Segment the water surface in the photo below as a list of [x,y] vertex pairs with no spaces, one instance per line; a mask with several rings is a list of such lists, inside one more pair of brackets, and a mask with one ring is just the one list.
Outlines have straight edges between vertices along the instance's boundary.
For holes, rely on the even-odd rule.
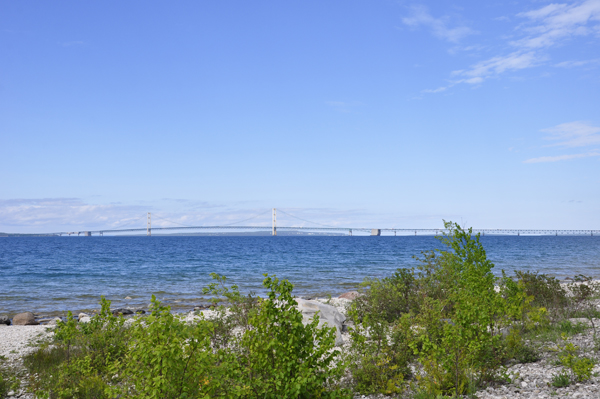
[[[214,272],[225,275],[243,291],[261,292],[263,273],[274,274],[295,283],[295,294],[306,296],[338,294],[354,287],[367,276],[385,277],[398,268],[418,265],[413,256],[440,246],[439,240],[429,236],[379,237],[222,237],[182,237],[155,236],[151,237],[60,237],[0,238],[0,314],[22,311],[49,312],[96,308],[99,297],[104,294],[116,306],[147,306],[152,293],[176,308],[187,309],[203,301],[201,290],[210,280],[209,273]],[[579,274],[600,278],[600,237],[528,236],[487,236],[481,238],[498,275],[503,268],[511,275],[515,269],[536,270],[562,278]]]

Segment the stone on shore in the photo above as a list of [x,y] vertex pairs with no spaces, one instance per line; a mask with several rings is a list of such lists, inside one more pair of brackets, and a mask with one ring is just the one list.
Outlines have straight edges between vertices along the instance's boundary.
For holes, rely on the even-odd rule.
[[134,313],[131,309],[121,308],[116,309],[112,310],[113,315],[120,315],[118,314],[126,315],[130,315]]
[[47,325],[56,325],[59,323],[57,322],[63,321],[58,317],[54,317],[54,318],[48,321]]
[[0,316],[0,325],[5,325],[9,326],[11,323],[10,319],[6,316]]
[[80,313],[78,316],[78,321],[81,323],[88,323],[91,321],[91,317],[88,314],[84,313]]
[[14,316],[12,322],[13,325],[36,325],[40,324],[35,320],[35,317],[32,312],[23,312],[25,313],[20,313]]
[[319,321],[319,327],[326,325],[329,327],[334,327],[336,330],[336,345],[339,346],[343,345],[344,341],[341,334],[346,317],[333,306],[312,300],[307,300],[296,298],[298,304],[298,308],[303,315],[303,323],[307,325],[318,311]]
[[360,295],[358,291],[350,291],[340,295],[339,298],[348,299],[348,300],[352,300],[356,299]]

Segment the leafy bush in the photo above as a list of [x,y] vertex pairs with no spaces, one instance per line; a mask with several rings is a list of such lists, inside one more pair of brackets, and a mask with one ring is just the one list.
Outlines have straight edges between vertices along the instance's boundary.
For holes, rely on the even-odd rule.
[[471,230],[466,231],[456,224],[445,223],[449,233],[441,240],[448,247],[448,251],[439,251],[426,260],[426,270],[423,274],[424,284],[432,295],[426,297],[420,312],[416,317],[416,325],[420,327],[417,341],[411,345],[417,354],[426,372],[421,379],[430,393],[443,393],[460,394],[467,393],[471,379],[480,383],[493,378],[505,356],[504,340],[501,330],[511,324],[510,315],[519,313],[520,309],[514,310],[495,287],[497,280],[492,273],[493,264],[488,260],[478,235],[472,236]]
[[570,309],[570,301],[566,291],[561,285],[558,279],[537,272],[521,271],[515,273],[517,279],[525,291],[525,293],[533,299],[532,306],[538,307],[542,307],[548,310],[550,316],[552,321],[557,321],[563,319],[568,316]]
[[[286,280],[279,280],[273,276],[265,278],[264,285],[269,290],[267,298],[259,300],[250,296],[242,297],[235,287],[226,287],[224,277],[213,275],[219,286],[208,287],[227,294],[231,307],[220,316],[227,315],[227,319],[218,318],[213,321],[202,318],[193,323],[187,323],[153,297],[150,316],[137,318],[127,329],[124,317],[111,315],[109,301],[102,299],[102,311],[88,323],[77,323],[69,312],[66,322],[58,323],[53,340],[25,358],[25,363],[32,377],[31,386],[39,397],[50,398],[200,398],[216,397],[237,398],[343,398],[349,394],[336,385],[344,371],[344,363],[336,363],[335,334],[332,328],[318,328],[318,317],[305,326],[292,294],[293,286]],[[216,327],[229,334],[225,341],[215,334]]]
[[419,299],[416,295],[418,291],[417,286],[418,282],[412,269],[398,269],[392,276],[381,279],[371,278],[366,278],[362,284],[363,290],[363,295],[356,298],[352,304],[353,317],[359,321],[361,321],[366,318],[371,318],[375,317],[380,320],[389,323],[393,323],[399,319],[402,315],[411,312],[418,313]]
[[354,388],[356,392],[363,394],[381,393],[386,394],[401,393],[405,387],[407,379],[413,375],[408,364],[415,358],[409,345],[413,340],[414,333],[411,329],[411,319],[409,314],[405,314],[394,323],[387,323],[384,318],[380,319],[371,316],[363,318],[363,322],[350,330],[351,344],[347,357],[349,369],[354,379]]
[[[398,270],[393,276],[382,279],[367,279],[364,284],[369,288],[352,304],[350,315],[356,326],[351,334],[353,357],[349,365],[357,389],[362,393],[380,392],[385,393],[395,392],[390,387],[399,386],[400,376],[410,377],[409,363],[416,358],[422,369],[417,376],[422,394],[462,394],[472,392],[474,385],[493,380],[508,352],[507,341],[503,333],[510,329],[511,325],[527,316],[532,320],[542,319],[544,311],[530,306],[530,300],[522,286],[511,280],[511,284],[503,284],[491,272],[493,265],[488,259],[478,236],[473,236],[471,230],[466,231],[456,224],[445,223],[448,234],[441,239],[448,249],[424,253],[419,268]],[[392,331],[401,331],[402,347],[393,338]],[[513,329],[512,335],[518,343],[518,331]]]
[[211,344],[212,323],[202,320],[192,326],[183,323],[153,296],[150,315],[144,319],[140,318],[132,325],[128,351],[121,361],[113,365],[114,372],[122,375],[122,384],[114,389],[115,394],[133,398],[188,398],[214,396],[222,393],[219,362],[219,357],[226,358],[222,350],[212,352]]
[[563,372],[553,375],[552,380],[552,385],[557,388],[568,387],[571,383],[571,378],[569,374],[567,372],[563,371]]
[[592,371],[595,364],[593,360],[586,357],[578,357],[577,354],[579,348],[568,342],[566,334],[564,334],[563,339],[565,343],[558,356],[560,363],[570,371],[573,380],[577,382],[581,382],[589,380],[592,375]]
[[120,360],[126,353],[128,337],[128,332],[124,327],[124,318],[113,316],[110,310],[110,301],[101,297],[101,312],[92,318],[90,323],[77,323],[69,311],[66,322],[59,322],[55,330],[54,341],[45,343],[36,351],[25,356],[24,363],[31,376],[38,376],[30,379],[30,387],[39,397],[50,398],[98,398],[105,397],[105,391],[109,384],[117,382],[112,380],[109,373],[114,362]]
[[319,319],[315,317],[311,323],[304,325],[302,313],[297,309],[297,304],[292,295],[293,285],[286,280],[280,280],[273,276],[264,278],[263,285],[269,289],[268,297],[260,303],[258,311],[250,313],[249,322],[250,328],[245,331],[240,341],[239,366],[240,379],[243,389],[242,396],[256,398],[281,398],[338,397],[346,394],[335,387],[331,390],[326,389],[327,385],[332,383],[343,374],[343,364],[334,362],[337,353],[334,349],[335,345],[335,332],[333,328],[318,328]]
[[530,346],[520,345],[519,347],[514,349],[512,355],[517,362],[523,364],[529,363],[533,363],[539,361],[541,357],[538,351],[534,348]]
[[10,381],[11,377],[9,372],[6,368],[4,364],[6,358],[2,356],[0,356],[0,398],[4,397],[9,391],[11,385]]

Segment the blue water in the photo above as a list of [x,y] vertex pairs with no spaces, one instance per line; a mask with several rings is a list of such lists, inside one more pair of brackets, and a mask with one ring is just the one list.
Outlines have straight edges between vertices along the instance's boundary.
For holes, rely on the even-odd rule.
[[[187,309],[206,300],[200,291],[210,280],[209,273],[214,272],[225,275],[243,291],[261,292],[262,273],[274,274],[295,283],[295,294],[306,296],[338,294],[354,287],[367,276],[385,277],[398,268],[418,265],[413,256],[441,245],[434,237],[211,237],[90,237],[0,238],[0,314],[28,311],[47,313],[96,309],[99,297],[104,294],[116,306],[147,306],[152,293],[176,309]],[[552,237],[515,236],[489,237],[481,238],[498,275],[503,268],[510,274],[515,270],[536,270],[562,278],[579,274],[600,278],[600,237]]]

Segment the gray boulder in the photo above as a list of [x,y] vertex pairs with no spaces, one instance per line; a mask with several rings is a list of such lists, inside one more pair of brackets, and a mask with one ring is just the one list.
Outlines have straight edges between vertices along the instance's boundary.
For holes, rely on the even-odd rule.
[[31,312],[23,312],[25,313],[20,313],[14,316],[12,322],[13,325],[36,325],[40,324],[35,320],[35,315]]
[[62,320],[58,317],[54,317],[53,319],[49,320],[47,324],[50,325],[58,325],[56,324]]
[[9,326],[11,323],[10,319],[6,316],[0,316],[0,325],[5,325]]
[[131,309],[121,308],[116,309],[112,310],[113,315],[120,315],[118,314],[125,315],[130,315],[134,313]]
[[339,298],[347,299],[349,300],[353,300],[357,298],[361,294],[357,291],[350,291],[340,295]]
[[333,306],[316,301],[297,298],[298,308],[301,312],[303,316],[303,323],[308,324],[313,319],[314,315],[318,313],[319,319],[319,327],[326,325],[329,327],[334,327],[336,330],[336,345],[339,346],[343,345],[344,341],[341,335],[346,317]]

